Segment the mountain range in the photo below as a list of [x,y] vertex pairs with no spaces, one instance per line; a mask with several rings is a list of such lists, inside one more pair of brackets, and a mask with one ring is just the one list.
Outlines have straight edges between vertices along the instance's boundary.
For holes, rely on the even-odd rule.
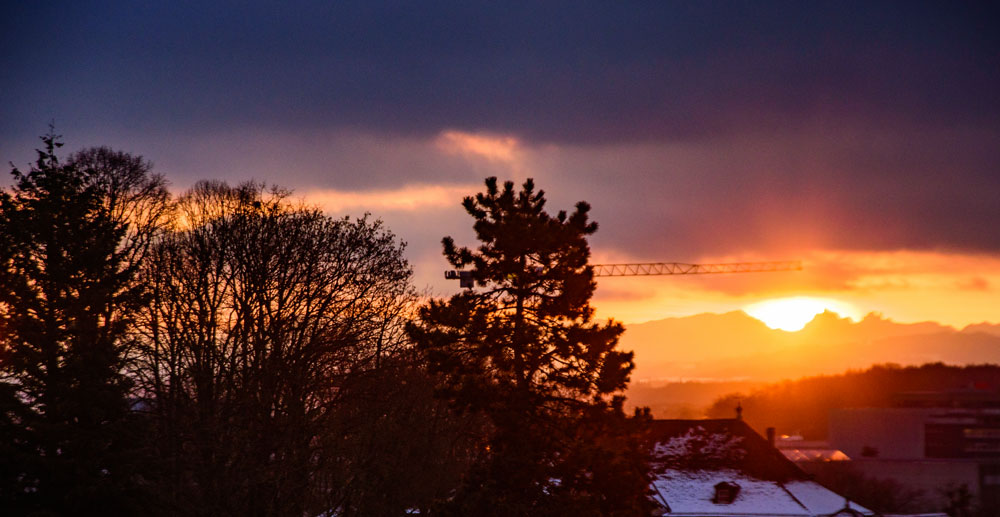
[[620,349],[634,351],[636,367],[632,377],[633,383],[651,386],[688,381],[709,382],[771,382],[866,368],[874,364],[891,363],[907,366],[935,362],[951,364],[1000,363],[1000,324],[982,323],[968,326],[960,330],[933,322],[897,323],[873,312],[856,322],[828,311],[819,314],[800,331],[794,332],[772,329],[741,310],[722,314],[701,314],[628,325],[620,343]]

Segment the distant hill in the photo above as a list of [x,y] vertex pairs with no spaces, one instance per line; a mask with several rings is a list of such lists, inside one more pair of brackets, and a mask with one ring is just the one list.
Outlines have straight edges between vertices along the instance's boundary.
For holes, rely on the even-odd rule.
[[703,314],[681,318],[671,318],[627,326],[621,341],[621,349],[635,351],[636,368],[632,380],[653,385],[682,381],[731,381],[770,382],[813,375],[831,374],[882,363],[916,365],[932,362],[955,364],[1000,363],[1000,325],[986,323],[968,326],[961,331],[932,322],[909,324],[897,323],[872,312],[858,323],[829,312],[818,314],[802,331],[792,332],[772,329],[741,311],[722,314]]
[[998,336],[1000,336],[1000,324],[979,323],[979,324],[968,325],[961,331],[964,333],[974,333],[978,332]]
[[707,382],[686,381],[667,383],[632,382],[627,393],[627,404],[629,408],[638,407],[649,407],[654,417],[673,419],[696,419],[706,417],[708,408],[719,398],[735,392],[749,392],[762,385],[762,383],[742,381],[724,382]]
[[822,439],[826,437],[829,411],[833,409],[856,407],[891,407],[894,393],[924,391],[977,390],[1000,393],[1000,365],[950,366],[938,363],[913,367],[883,365],[837,375],[813,377],[771,384],[721,397],[707,411],[708,416],[714,418],[732,418],[737,403],[743,407],[743,416],[751,426],[763,433],[767,427],[775,427],[780,435],[800,433],[808,439]]

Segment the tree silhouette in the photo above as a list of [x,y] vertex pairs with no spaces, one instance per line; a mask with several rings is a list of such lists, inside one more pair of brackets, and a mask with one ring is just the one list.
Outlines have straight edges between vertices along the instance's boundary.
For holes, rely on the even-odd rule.
[[595,287],[586,237],[596,231],[598,225],[588,220],[589,205],[580,201],[572,215],[562,211],[553,217],[544,211],[545,195],[528,180],[519,193],[509,181],[499,190],[496,178],[486,179],[486,192],[465,198],[462,205],[475,220],[474,229],[481,244],[475,249],[459,248],[448,236],[443,240],[445,258],[456,268],[470,267],[476,286],[445,301],[435,299],[419,311],[419,320],[408,328],[413,341],[425,355],[431,370],[441,377],[440,391],[458,411],[484,416],[490,425],[473,460],[475,465],[454,497],[441,505],[444,513],[524,515],[635,515],[649,512],[647,452],[640,436],[642,419],[627,419],[622,413],[622,392],[633,367],[631,354],[614,349],[624,328],[616,322],[594,323],[589,302]]
[[[4,507],[15,512],[65,514],[96,507],[113,514],[135,512],[143,502],[141,426],[130,406],[130,381],[125,375],[129,329],[135,313],[146,301],[143,287],[135,282],[136,272],[168,198],[162,180],[148,175],[148,163],[107,149],[107,160],[101,164],[74,159],[62,164],[54,152],[62,145],[52,133],[43,137],[44,148],[27,174],[13,168],[14,186],[0,195],[0,369],[4,378],[0,387],[0,438]],[[122,170],[110,166],[129,160],[131,177],[126,179]],[[134,211],[138,202],[147,208],[142,216]]]
[[355,380],[401,348],[401,320],[412,297],[409,267],[402,255],[402,245],[378,221],[329,218],[317,209],[288,202],[288,192],[249,182],[235,187],[221,183],[201,182],[179,200],[177,229],[161,240],[144,274],[155,296],[144,318],[145,334],[141,380],[157,423],[157,446],[170,477],[164,482],[166,496],[176,513],[290,515],[344,514],[345,501],[353,500],[359,453],[349,447],[358,432],[341,419],[346,398],[363,396]]

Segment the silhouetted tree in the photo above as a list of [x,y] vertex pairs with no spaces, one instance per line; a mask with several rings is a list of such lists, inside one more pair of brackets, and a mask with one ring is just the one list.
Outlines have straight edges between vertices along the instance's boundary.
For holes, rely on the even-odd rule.
[[124,236],[120,239],[116,252],[131,278],[137,278],[138,271],[148,257],[152,247],[163,234],[173,214],[174,206],[164,178],[152,172],[153,164],[141,157],[102,146],[84,149],[71,155],[68,160],[70,166],[86,172],[93,187],[101,198],[101,205],[111,219],[121,226]]
[[52,133],[42,138],[44,146],[27,174],[13,168],[14,187],[0,193],[0,368],[3,378],[0,388],[1,494],[5,510],[15,513],[66,514],[99,508],[110,514],[135,513],[145,502],[141,425],[130,408],[130,381],[125,375],[129,334],[135,313],[146,301],[144,287],[136,282],[136,273],[166,209],[168,197],[162,179],[149,174],[149,162],[107,149],[84,151],[62,164],[54,152],[61,144]]
[[177,229],[162,240],[148,266],[146,277],[155,295],[145,320],[146,338],[141,379],[158,424],[159,443],[170,477],[165,486],[174,512],[192,514],[312,515],[339,511],[351,497],[354,453],[345,443],[342,407],[352,378],[370,370],[401,348],[401,320],[412,297],[409,267],[402,255],[402,246],[378,221],[329,218],[316,209],[290,204],[286,192],[249,183],[235,187],[203,181],[180,199]]
[[469,459],[478,443],[483,424],[481,420],[455,417],[445,402],[434,397],[435,382],[410,351],[394,354],[382,362],[381,366],[349,377],[346,381],[331,435],[337,442],[331,445],[342,452],[341,487],[338,491],[343,497],[337,505],[339,516],[399,516],[412,509],[426,515],[436,502],[449,496],[469,467]]
[[499,190],[496,178],[486,180],[486,192],[465,198],[462,205],[475,220],[474,227],[480,243],[478,249],[458,248],[448,236],[443,240],[445,257],[456,268],[470,267],[477,287],[443,300],[434,300],[419,310],[419,320],[408,327],[415,345],[425,354],[431,371],[439,374],[441,391],[457,411],[484,417],[489,424],[472,459],[474,465],[454,495],[439,506],[440,512],[465,515],[648,515],[651,508],[648,496],[648,451],[641,437],[642,419],[625,418],[620,394],[633,367],[632,354],[615,350],[623,326],[615,322],[593,323],[589,301],[595,287],[586,237],[598,229],[588,218],[589,205],[581,201],[571,215],[561,211],[554,218],[544,211],[545,197],[528,179],[519,193],[509,181]]

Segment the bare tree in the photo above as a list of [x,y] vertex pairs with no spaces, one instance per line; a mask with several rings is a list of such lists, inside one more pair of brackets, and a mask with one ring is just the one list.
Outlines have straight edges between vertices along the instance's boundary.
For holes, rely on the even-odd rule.
[[153,164],[141,157],[102,146],[84,149],[69,156],[68,165],[88,172],[95,187],[100,194],[104,207],[110,218],[123,226],[125,232],[119,244],[118,253],[131,268],[138,268],[147,257],[155,241],[161,236],[170,220],[173,207],[170,194],[166,187],[166,181],[163,176],[152,172]]
[[338,409],[348,377],[375,368],[381,357],[401,347],[401,319],[412,296],[409,267],[402,255],[402,244],[377,221],[327,218],[319,210],[289,203],[287,192],[248,182],[235,188],[222,183],[202,182],[178,201],[177,230],[165,237],[149,261],[145,276],[155,296],[145,319],[145,342],[141,379],[161,428],[166,470],[170,475],[168,498],[184,513],[227,514],[238,513],[304,515],[327,511],[339,504],[345,454],[334,431]]

